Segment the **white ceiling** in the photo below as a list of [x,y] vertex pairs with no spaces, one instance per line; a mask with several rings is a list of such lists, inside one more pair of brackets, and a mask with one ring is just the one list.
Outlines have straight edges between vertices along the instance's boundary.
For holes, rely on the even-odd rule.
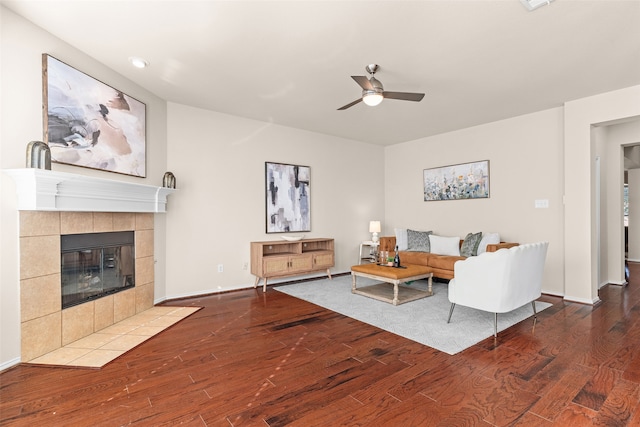
[[[0,3],[168,101],[273,123],[383,145],[388,145],[559,106],[565,102],[608,91],[640,84],[640,0],[558,0],[529,13],[519,0],[365,1],[263,1],[43,0],[0,0]],[[377,77],[389,91],[426,92],[421,103],[387,100],[375,108],[360,104],[341,112],[337,108],[358,98],[361,91],[350,75],[366,75],[365,66],[370,63],[381,64]],[[130,56],[143,56],[151,64],[146,70],[133,69],[127,60]]]

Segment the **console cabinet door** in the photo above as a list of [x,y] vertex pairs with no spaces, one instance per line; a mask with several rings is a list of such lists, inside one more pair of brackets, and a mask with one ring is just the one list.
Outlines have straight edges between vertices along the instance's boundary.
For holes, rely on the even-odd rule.
[[307,253],[302,255],[278,256],[271,256],[263,258],[263,273],[265,277],[273,277],[281,275],[286,275],[298,272],[308,271],[313,269],[313,257]]
[[334,266],[334,252],[323,252],[325,253],[314,254],[313,267],[315,269],[321,268],[324,269],[329,268]]
[[313,259],[311,255],[304,255],[292,256],[290,258],[289,272],[294,273],[300,271],[308,271],[313,269]]
[[263,272],[264,277],[270,277],[277,276],[283,274],[287,274],[289,269],[289,256],[270,256],[263,258]]

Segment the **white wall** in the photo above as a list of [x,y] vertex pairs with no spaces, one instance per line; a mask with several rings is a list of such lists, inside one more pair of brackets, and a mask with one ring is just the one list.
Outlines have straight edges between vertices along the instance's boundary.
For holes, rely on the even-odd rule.
[[625,254],[624,245],[623,202],[624,167],[624,146],[640,143],[640,119],[618,123],[608,124],[595,127],[592,133],[597,151],[600,146],[601,164],[605,165],[602,170],[601,179],[602,198],[600,207],[602,214],[601,228],[602,232],[600,257],[601,263],[599,282],[599,286],[609,283],[616,284],[625,284],[624,263]]
[[[382,147],[218,113],[173,103],[168,104],[168,167],[176,176],[179,191],[171,196],[167,217],[167,297],[171,298],[254,286],[254,277],[242,266],[250,261],[250,241],[281,240],[281,234],[265,234],[265,161],[311,166],[310,198],[311,210],[311,231],[304,236],[335,238],[336,266],[332,272],[346,272],[356,260],[359,242],[370,238],[368,226],[370,220],[383,219],[384,201],[382,169],[384,162]],[[223,264],[224,273],[217,273],[217,264]]]
[[[463,237],[470,232],[499,232],[503,241],[524,243],[542,241],[550,242],[545,271],[543,291],[554,294],[563,294],[562,277],[563,273],[562,194],[563,171],[562,132],[563,113],[561,107],[388,147],[385,152],[386,200],[386,233],[393,233],[393,227],[433,230],[437,234]],[[423,169],[481,160],[490,160],[490,198],[484,199],[424,202],[423,197]],[[536,199],[549,200],[549,209],[534,208]]]
[[[0,6],[0,94],[0,169],[20,168],[25,167],[26,147],[31,140],[43,140],[42,107],[42,70],[41,53],[47,53],[104,82],[147,104],[147,178],[145,179],[59,164],[51,165],[54,170],[119,180],[160,185],[166,168],[166,103],[88,56],[6,9]],[[0,217],[0,369],[9,364],[16,363],[20,354],[19,267],[18,213],[16,209],[16,196],[14,183],[6,174],[0,173],[1,208]],[[164,221],[156,221],[155,236],[157,266],[155,274],[156,292],[164,294],[164,267],[165,263],[164,240]]]
[[565,103],[564,110],[564,186],[565,208],[564,225],[565,247],[565,298],[578,302],[593,303],[598,302],[597,247],[596,243],[595,204],[595,150],[592,138],[592,126],[610,123],[624,119],[632,119],[640,115],[640,86],[635,86]]
[[596,127],[592,129],[592,139],[594,142],[594,156],[596,163],[594,173],[599,174],[600,181],[596,184],[594,197],[596,197],[596,210],[594,214],[594,219],[597,223],[596,240],[594,243],[600,248],[598,259],[598,275],[597,279],[599,288],[607,284],[609,260],[609,252],[605,249],[608,247],[609,229],[609,212],[608,208],[609,188],[607,184],[607,175],[610,168],[607,142],[606,135],[606,127]]
[[640,169],[632,169],[628,171],[629,197],[629,225],[628,227],[629,237],[628,260],[636,262],[640,262]]

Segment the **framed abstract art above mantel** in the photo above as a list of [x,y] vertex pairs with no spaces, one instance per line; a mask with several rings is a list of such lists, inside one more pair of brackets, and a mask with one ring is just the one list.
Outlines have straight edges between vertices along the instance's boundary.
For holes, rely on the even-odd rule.
[[140,177],[146,177],[146,105],[121,91],[101,82],[47,54],[43,54],[43,110],[44,140],[49,146],[51,153],[51,161]]
[[311,231],[310,224],[310,167],[304,166],[269,162],[265,162],[266,226],[266,233],[305,232]]
[[490,193],[489,182],[489,160],[480,161],[433,168],[424,170],[423,174],[424,194],[424,201],[449,200],[488,198]]

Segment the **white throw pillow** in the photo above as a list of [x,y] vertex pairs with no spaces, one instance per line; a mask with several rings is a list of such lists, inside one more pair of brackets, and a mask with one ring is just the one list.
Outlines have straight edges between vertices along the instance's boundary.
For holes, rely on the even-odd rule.
[[484,233],[478,247],[477,254],[479,255],[486,252],[486,248],[488,244],[496,244],[500,243],[500,237],[498,233]]
[[396,245],[398,246],[398,250],[401,251],[406,251],[408,247],[408,238],[407,229],[403,229],[395,228],[394,230],[396,238]]
[[460,242],[460,237],[449,237],[439,236],[431,234],[429,235],[430,243],[430,247],[431,253],[442,255],[456,256],[460,256],[460,252],[459,248]]

